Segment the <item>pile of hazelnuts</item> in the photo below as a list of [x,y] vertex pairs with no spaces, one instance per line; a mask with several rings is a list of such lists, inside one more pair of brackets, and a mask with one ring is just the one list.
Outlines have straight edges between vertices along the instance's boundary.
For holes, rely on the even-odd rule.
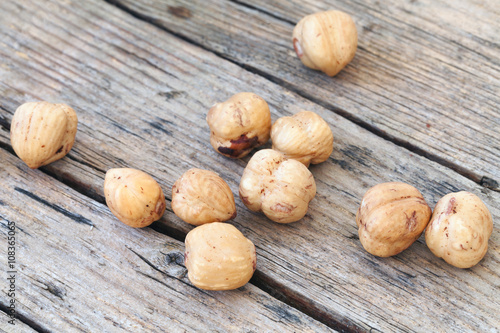
[[[241,92],[210,108],[206,117],[210,130],[210,143],[217,152],[230,158],[242,158],[271,139],[273,149],[261,149],[253,155],[243,172],[239,187],[240,199],[249,210],[263,213],[271,220],[280,223],[290,223],[303,219],[308,209],[309,203],[316,195],[315,179],[307,167],[327,160],[333,151],[333,134],[328,124],[314,112],[302,111],[290,117],[282,117],[272,124],[269,107],[265,100],[254,93]],[[393,256],[408,248],[425,231],[426,243],[433,253],[456,267],[466,268],[474,266],[485,256],[493,227],[492,217],[484,203],[474,194],[467,192],[450,193],[438,201],[433,213],[418,190],[410,185],[398,182],[378,184],[367,191],[363,198],[356,217],[361,244],[371,254],[382,257]],[[236,207],[233,194],[227,183],[215,173],[209,170],[189,169],[172,186],[172,210],[182,220],[197,227],[188,233],[185,240],[185,262],[190,281],[199,288],[210,290],[229,290],[243,286],[250,280],[256,268],[256,254],[254,244],[232,225],[224,222],[236,217]],[[76,112],[67,105],[42,102],[25,103],[16,110],[11,127],[11,141],[16,154],[32,168],[48,164],[66,155],[74,143],[77,124]],[[351,16],[339,11],[327,11],[304,17],[293,30],[293,47],[304,65],[333,77],[353,59],[357,46],[357,31]],[[132,227],[144,227],[161,218],[166,208],[165,198],[161,188],[151,176],[139,170],[127,168],[109,169],[104,179],[104,195],[109,209],[119,220]]]

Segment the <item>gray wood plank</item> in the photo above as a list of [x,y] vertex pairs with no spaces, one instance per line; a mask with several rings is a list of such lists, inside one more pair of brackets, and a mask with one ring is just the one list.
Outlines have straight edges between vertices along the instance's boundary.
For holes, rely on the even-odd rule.
[[[238,216],[233,223],[256,243],[259,261],[254,283],[299,307],[332,326],[347,329],[405,331],[493,330],[500,325],[498,317],[500,274],[499,193],[484,188],[444,167],[384,140],[320,106],[214,55],[177,38],[99,1],[70,4],[55,0],[48,3],[37,1],[0,4],[0,8],[7,14],[1,18],[0,30],[5,37],[0,49],[0,67],[3,116],[0,140],[5,147],[9,146],[6,129],[17,105],[27,100],[39,98],[70,103],[79,115],[80,123],[75,145],[67,157],[42,169],[97,199],[102,198],[102,181],[105,171],[111,167],[128,166],[144,170],[158,179],[166,194],[178,177],[192,166],[219,172],[236,195],[240,177],[249,157],[242,160],[229,160],[217,154],[210,146],[208,127],[203,119],[211,105],[241,91],[254,91],[270,103],[273,120],[305,109],[317,112],[331,125],[335,138],[334,152],[327,162],[311,167],[318,186],[318,194],[311,204],[310,211],[302,221],[288,225],[278,225],[257,214],[249,212],[237,197]],[[491,209],[495,224],[488,254],[478,266],[468,270],[455,269],[431,254],[421,239],[408,250],[393,258],[380,259],[367,254],[359,244],[354,216],[362,196],[371,185],[390,180],[404,181],[418,187],[432,206],[446,193],[463,189],[477,193]],[[168,212],[154,227],[176,233],[179,237],[192,228]]]
[[[298,311],[278,301],[254,286],[248,285],[230,292],[210,292],[197,289],[189,283],[184,265],[184,244],[149,229],[133,229],[116,220],[106,207],[78,193],[38,170],[30,170],[16,158],[0,148],[0,173],[2,180],[0,187],[0,245],[5,249],[9,222],[16,223],[16,301],[18,313],[34,322],[45,330],[57,332],[174,332],[197,331],[245,332],[258,331],[288,332],[301,331],[315,332],[319,331],[328,332],[332,330]],[[0,267],[7,267],[7,257],[1,256]]]
[[[288,1],[238,1],[218,0],[214,1],[160,0],[111,0],[113,2],[162,27],[290,88],[302,95],[359,123],[380,135],[423,155],[449,166],[477,182],[500,190],[500,119],[498,109],[500,102],[500,11],[497,0],[479,1],[426,0],[418,1],[304,1],[300,0]],[[358,50],[353,62],[333,79],[303,66],[294,53],[291,40],[293,27],[303,16],[329,9],[341,10],[351,14],[358,28]]]
[[33,333],[38,332],[18,319],[13,320],[13,324],[8,323],[13,319],[5,313],[0,311],[0,332],[3,333]]

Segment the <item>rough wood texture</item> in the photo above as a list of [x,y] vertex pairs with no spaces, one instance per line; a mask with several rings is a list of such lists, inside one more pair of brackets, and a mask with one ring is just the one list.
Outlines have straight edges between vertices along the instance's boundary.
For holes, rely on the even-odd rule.
[[[317,181],[318,194],[311,204],[310,211],[302,221],[288,225],[272,223],[261,215],[248,212],[237,197],[238,218],[233,223],[257,245],[258,271],[252,282],[282,298],[333,327],[355,330],[410,331],[494,331],[500,324],[498,316],[500,275],[499,193],[486,189],[438,164],[429,161],[378,137],[343,118],[265,79],[124,13],[116,8],[96,0],[74,3],[54,0],[49,2],[35,1],[1,2],[0,31],[4,37],[0,49],[0,91],[2,95],[1,145],[9,147],[7,129],[16,106],[28,100],[43,99],[68,102],[78,112],[80,123],[75,145],[67,157],[42,169],[99,201],[102,197],[102,181],[105,171],[111,167],[128,166],[144,170],[157,178],[167,196],[174,181],[191,166],[217,171],[236,194],[240,177],[249,157],[242,160],[228,160],[211,149],[205,115],[211,105],[241,91],[254,91],[270,103],[273,120],[305,109],[317,112],[331,125],[335,138],[335,149],[329,161],[310,168]],[[488,254],[480,264],[469,270],[455,269],[431,254],[421,239],[408,250],[393,258],[380,259],[367,254],[359,244],[354,216],[362,196],[371,185],[390,180],[405,181],[419,188],[432,207],[443,194],[463,189],[477,193],[492,211],[495,223]],[[191,228],[168,212],[154,227],[181,236]]]
[[3,333],[33,333],[38,332],[19,320],[15,320],[13,325],[8,323],[8,321],[12,319],[10,317],[6,315],[6,313],[0,311],[0,332]]
[[[220,55],[266,76],[318,103],[362,124],[378,134],[450,167],[479,183],[500,190],[500,120],[498,109],[500,102],[500,7],[497,0],[456,2],[451,0],[363,1],[287,1],[244,1],[128,0],[110,0],[124,8]],[[295,55],[291,41],[293,26],[304,16],[315,12],[330,9],[342,10],[352,15],[358,29],[359,48],[353,61],[335,79],[306,68]]]
[[[37,322],[44,330],[59,332],[141,332],[228,331],[272,331],[277,332],[294,331],[332,331],[322,324],[271,297],[251,284],[230,292],[208,292],[193,287],[187,278],[184,265],[183,244],[151,229],[133,229],[116,220],[105,206],[87,198],[39,171],[30,170],[15,157],[0,148],[0,174],[4,180],[0,185],[0,215],[1,245],[5,248],[7,221],[15,221],[17,230],[17,248],[18,278],[16,285],[18,313]],[[4,255],[0,259],[0,267],[7,267],[6,259]]]

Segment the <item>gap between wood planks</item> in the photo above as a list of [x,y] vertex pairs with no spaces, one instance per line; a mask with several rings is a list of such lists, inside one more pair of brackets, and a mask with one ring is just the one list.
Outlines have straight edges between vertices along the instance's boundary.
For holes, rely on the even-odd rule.
[[[155,19],[146,15],[140,13],[115,0],[102,0],[126,12],[136,18],[153,25],[177,37],[178,38],[216,55],[250,72],[265,78],[270,81],[277,84],[314,103],[325,108],[354,123],[364,129],[396,145],[404,148],[416,154],[450,169],[484,187],[500,193],[500,185],[498,181],[489,177],[475,174],[473,170],[470,170],[455,163],[448,161],[444,158],[428,152],[414,144],[389,134],[383,130],[362,120],[347,111],[337,107],[295,87],[281,79],[259,69],[235,60],[218,51],[208,48],[195,40],[180,34],[157,23]],[[237,0],[229,0],[232,2],[243,7],[251,9],[289,24],[294,25],[295,23],[256,7],[241,2]]]

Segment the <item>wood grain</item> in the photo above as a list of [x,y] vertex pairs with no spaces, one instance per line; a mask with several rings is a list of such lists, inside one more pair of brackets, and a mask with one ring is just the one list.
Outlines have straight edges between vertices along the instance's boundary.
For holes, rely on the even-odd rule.
[[[2,247],[6,247],[6,228],[9,221],[15,222],[17,233],[17,249],[18,277],[16,284],[18,313],[37,322],[45,330],[57,332],[81,331],[86,332],[173,332],[213,330],[229,332],[240,331],[263,331],[283,332],[290,331],[327,332],[331,330],[294,309],[276,300],[250,284],[231,292],[210,292],[197,289],[189,283],[184,265],[183,244],[151,229],[133,229],[116,220],[105,206],[87,198],[39,171],[30,170],[12,155],[0,148],[0,174],[6,176],[0,187],[0,219]],[[6,257],[2,256],[0,266],[7,267]]]
[[[455,2],[450,0],[364,1],[284,1],[242,1],[130,0],[112,0],[112,2],[159,26],[258,73],[358,123],[379,135],[452,168],[479,183],[500,190],[500,121],[498,109],[500,102],[500,8],[496,0]],[[358,29],[359,45],[355,58],[338,76],[332,78],[303,66],[294,53],[291,40],[293,26],[304,16],[315,12],[330,9],[342,10],[352,15]],[[177,15],[181,8],[190,15]]]
[[[88,195],[102,201],[102,181],[107,168],[124,166],[138,168],[151,174],[162,186],[167,197],[174,181],[189,168],[196,167],[216,171],[225,179],[236,194],[240,177],[248,159],[228,160],[211,149],[205,115],[211,105],[241,91],[252,91],[263,97],[271,106],[273,120],[305,109],[317,112],[330,124],[335,137],[335,149],[329,161],[310,168],[316,179],[318,192],[304,220],[288,225],[272,223],[261,215],[249,212],[237,197],[238,216],[233,223],[257,245],[258,271],[252,282],[330,326],[345,330],[420,331],[491,331],[500,326],[498,317],[500,273],[499,193],[486,189],[442,166],[386,141],[340,116],[266,79],[97,0],[69,4],[63,0],[46,2],[39,0],[0,4],[0,9],[5,13],[0,22],[0,31],[5,38],[0,46],[2,111],[1,145],[9,147],[7,128],[16,106],[28,100],[42,99],[67,102],[78,112],[80,122],[75,145],[67,157],[41,169]],[[482,197],[494,216],[495,226],[487,256],[478,266],[467,270],[455,269],[431,254],[422,239],[398,256],[382,259],[367,254],[359,244],[354,216],[362,196],[369,187],[381,182],[393,180],[405,181],[420,189],[432,207],[443,194],[463,189],[471,191]],[[153,228],[181,237],[191,228],[169,211]]]
[[38,332],[18,319],[14,320],[14,324],[8,324],[11,319],[5,312],[0,312],[0,332],[3,333],[33,333]]

